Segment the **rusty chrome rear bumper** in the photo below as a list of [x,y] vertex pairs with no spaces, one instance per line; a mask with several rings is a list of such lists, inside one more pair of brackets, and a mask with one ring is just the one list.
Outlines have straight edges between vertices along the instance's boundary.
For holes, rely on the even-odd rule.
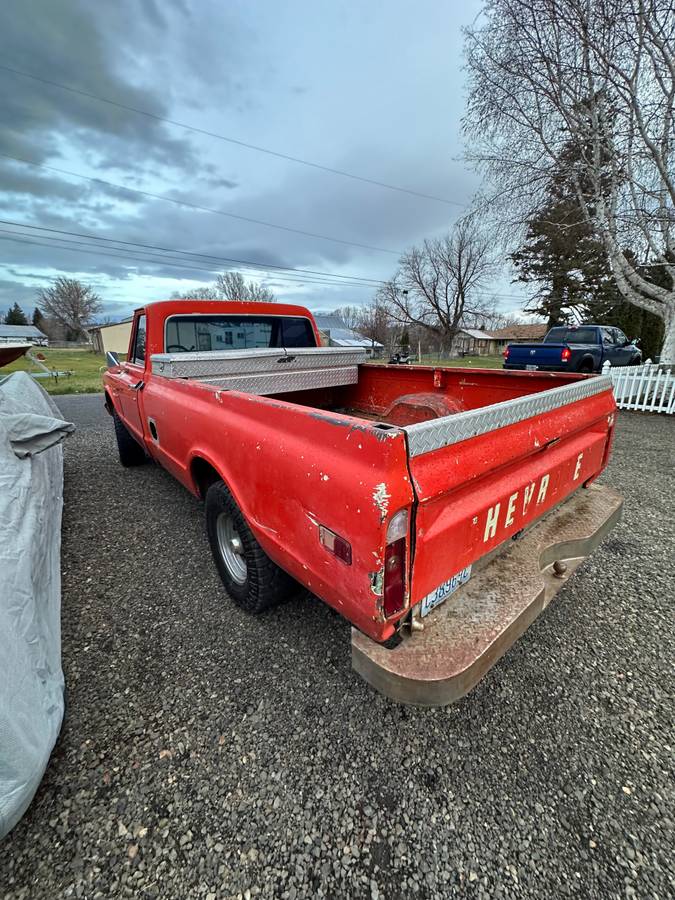
[[352,628],[352,668],[380,692],[398,702],[422,706],[438,706],[452,703],[467,694],[548,605],[575,570],[600,543],[621,517],[623,501],[619,494],[606,486],[593,485],[581,490],[529,530],[519,541],[509,542],[503,550],[475,573],[470,581],[424,619],[424,630],[407,635],[395,649],[387,649]]

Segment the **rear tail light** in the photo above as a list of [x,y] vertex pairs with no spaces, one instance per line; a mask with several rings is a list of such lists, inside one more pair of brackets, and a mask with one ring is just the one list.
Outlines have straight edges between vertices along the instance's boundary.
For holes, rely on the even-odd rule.
[[561,361],[566,362],[571,358],[571,352],[570,348],[566,347],[562,349],[561,356]]
[[389,617],[403,610],[406,605],[406,547],[409,521],[407,510],[401,510],[390,520],[387,532],[387,542],[384,559],[384,575],[383,608],[385,616]]
[[405,568],[406,540],[402,538],[392,543],[387,545],[385,553],[384,572],[384,586],[383,607],[385,616],[389,617],[401,611],[405,605]]
[[504,349],[503,354],[503,356],[506,361],[509,358],[510,350],[510,349],[508,346]]

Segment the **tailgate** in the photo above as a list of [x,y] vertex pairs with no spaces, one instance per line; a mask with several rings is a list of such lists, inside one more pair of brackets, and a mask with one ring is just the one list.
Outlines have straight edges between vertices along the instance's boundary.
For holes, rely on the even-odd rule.
[[509,345],[509,355],[506,361],[508,365],[522,365],[555,366],[560,365],[562,351],[566,345],[562,344],[547,343],[537,343],[535,344],[513,344]]
[[416,495],[411,591],[411,606],[421,600],[562,501],[598,475],[607,462],[616,406],[609,377],[599,376],[478,409],[406,427],[411,478]]

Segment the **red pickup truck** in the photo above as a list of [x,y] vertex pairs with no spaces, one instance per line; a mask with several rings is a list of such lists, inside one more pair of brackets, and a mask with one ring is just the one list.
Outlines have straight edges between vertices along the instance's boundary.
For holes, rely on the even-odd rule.
[[[533,619],[533,596],[543,608],[554,590],[618,518],[620,498],[589,487],[609,462],[616,409],[609,378],[570,374],[367,364],[364,349],[324,347],[309,310],[284,304],[175,300],[151,304],[135,312],[126,362],[112,358],[104,376],[105,404],[113,418],[121,462],[127,467],[153,459],[205,502],[207,532],[216,565],[231,599],[256,614],[303,585],[353,623],[353,665],[383,692],[411,702],[447,702],[469,689]],[[494,579],[516,540],[530,548],[541,543],[542,528],[552,537],[546,548],[558,545],[556,535],[571,533],[560,553],[540,547],[537,572],[548,585],[534,591],[525,561],[513,563],[522,573],[503,577],[505,585],[520,584],[521,601],[507,609],[504,584],[495,594]],[[466,640],[479,619],[482,624],[480,647],[451,677],[440,662],[457,651],[458,634]],[[416,652],[412,671],[391,671],[402,635]],[[482,593],[463,614],[474,581]],[[500,610],[487,610],[485,596],[492,589]],[[454,592],[457,597],[436,610]],[[499,549],[501,562],[491,562]]]

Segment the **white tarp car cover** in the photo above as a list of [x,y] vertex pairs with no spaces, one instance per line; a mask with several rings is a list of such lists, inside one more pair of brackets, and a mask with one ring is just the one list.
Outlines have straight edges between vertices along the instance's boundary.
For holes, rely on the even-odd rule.
[[62,420],[55,404],[27,373],[19,372],[0,379],[0,840],[14,827],[28,807],[41,780],[60,729],[64,710],[64,680],[61,665],[60,606],[60,555],[63,490],[63,455],[59,443],[75,426]]

